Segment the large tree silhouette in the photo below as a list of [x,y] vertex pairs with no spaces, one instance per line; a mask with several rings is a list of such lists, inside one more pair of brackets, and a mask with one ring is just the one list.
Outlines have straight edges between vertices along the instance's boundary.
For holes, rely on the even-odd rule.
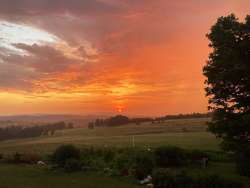
[[209,56],[209,59],[203,71],[206,78],[206,92],[209,99],[209,107],[214,113],[212,121],[209,125],[209,130],[211,131],[223,139],[222,145],[224,149],[237,152],[241,152],[250,147],[250,16],[245,17],[245,21],[241,22],[233,14],[225,17],[220,17],[212,27],[210,32],[207,36],[210,41],[210,47],[213,49]]

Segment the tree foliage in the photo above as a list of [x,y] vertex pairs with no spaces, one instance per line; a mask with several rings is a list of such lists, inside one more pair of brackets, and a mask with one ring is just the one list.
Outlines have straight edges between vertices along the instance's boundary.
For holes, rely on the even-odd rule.
[[65,122],[56,122],[56,123],[40,125],[28,126],[25,127],[16,125],[17,126],[9,126],[1,128],[0,129],[0,141],[12,139],[25,138],[38,137],[44,135],[49,135],[53,136],[55,133],[55,131],[64,129],[68,128]]
[[[74,146],[72,145],[63,145],[56,149],[52,156],[52,161],[60,167],[64,167],[66,165],[67,161],[72,159],[79,160],[80,158],[80,150]],[[72,161],[68,163],[73,163]]]
[[250,16],[246,16],[245,21],[241,23],[233,14],[225,17],[220,17],[212,27],[210,32],[207,36],[210,42],[209,46],[213,49],[209,56],[208,61],[203,71],[206,78],[206,92],[209,99],[209,109],[213,111],[214,113],[212,121],[209,126],[209,129],[218,136],[223,138],[223,145],[224,149],[235,151],[239,151],[250,145]]

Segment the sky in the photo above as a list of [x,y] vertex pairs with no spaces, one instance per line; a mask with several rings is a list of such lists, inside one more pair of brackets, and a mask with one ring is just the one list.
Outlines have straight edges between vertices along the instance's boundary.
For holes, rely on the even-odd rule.
[[242,20],[250,11],[250,0],[69,0],[0,0],[0,115],[29,114],[118,114],[157,116],[161,115],[207,111],[207,101],[204,90],[204,78],[202,74],[202,68],[205,64],[209,54],[208,41],[205,36],[218,17],[233,13]]

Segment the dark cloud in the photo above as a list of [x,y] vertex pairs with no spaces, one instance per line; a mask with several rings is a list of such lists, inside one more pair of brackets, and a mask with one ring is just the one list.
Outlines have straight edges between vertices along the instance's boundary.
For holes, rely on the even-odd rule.
[[21,44],[15,44],[15,46],[19,49],[25,50],[28,54],[26,55],[12,55],[4,57],[3,56],[3,60],[9,64],[24,65],[22,66],[27,67],[34,70],[34,71],[46,74],[52,73],[61,72],[65,71],[69,67],[76,64],[81,64],[82,62],[71,59],[67,57],[61,52],[57,50],[50,46],[40,46],[36,44],[30,45],[19,43]]
[[77,15],[93,15],[111,13],[118,10],[111,4],[108,4],[101,1],[95,0],[52,0],[54,1],[48,0],[10,0],[12,1],[5,0],[1,0],[0,3],[1,4],[0,9],[1,14],[21,16],[37,16],[46,14],[50,14],[52,15],[69,13]]
[[38,79],[38,75],[27,67],[25,67],[21,65],[16,64],[0,63],[0,76],[1,80],[0,85],[0,90],[3,91],[13,90],[20,91],[30,91],[31,89],[32,84],[32,80],[37,79]]
[[[0,79],[1,77],[0,87],[2,90],[11,88],[14,89],[27,91],[31,91],[34,87],[34,83],[44,79],[47,80],[52,78],[56,75],[64,73],[71,70],[73,68],[78,68],[78,71],[80,71],[84,65],[84,61],[82,61],[71,58],[66,57],[63,53],[56,49],[50,46],[40,46],[36,44],[30,45],[20,43],[15,45],[15,47],[25,51],[25,55],[17,54],[8,54],[0,53],[0,59],[3,61],[0,64]],[[55,78],[51,79],[56,83],[58,80]]]

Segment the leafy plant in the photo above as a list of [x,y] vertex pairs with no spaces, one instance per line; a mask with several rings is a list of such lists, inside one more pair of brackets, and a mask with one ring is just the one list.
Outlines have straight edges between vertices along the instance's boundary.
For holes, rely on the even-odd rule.
[[82,165],[80,161],[76,159],[72,158],[68,159],[65,161],[64,169],[67,171],[65,172],[72,172],[76,171],[81,170]]
[[70,159],[80,160],[80,150],[74,146],[72,145],[63,145],[61,146],[55,150],[55,151],[52,155],[52,162],[59,166],[60,167],[64,167],[66,163],[67,160]]
[[236,156],[236,160],[237,168],[238,172],[242,175],[250,177],[250,159],[249,161],[250,157],[250,148],[246,148],[244,152],[242,152]]
[[187,155],[186,151],[180,148],[176,147],[163,146],[158,148],[155,151],[155,157],[156,165],[160,167],[166,167],[177,166],[181,166],[187,164]]

